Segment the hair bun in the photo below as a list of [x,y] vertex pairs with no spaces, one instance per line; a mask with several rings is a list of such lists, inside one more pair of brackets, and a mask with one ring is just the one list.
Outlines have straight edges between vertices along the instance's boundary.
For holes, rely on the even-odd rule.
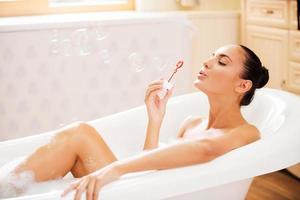
[[258,82],[257,88],[261,88],[265,86],[267,83],[269,79],[269,74],[268,69],[263,66],[262,65],[260,72],[261,70],[260,76]]

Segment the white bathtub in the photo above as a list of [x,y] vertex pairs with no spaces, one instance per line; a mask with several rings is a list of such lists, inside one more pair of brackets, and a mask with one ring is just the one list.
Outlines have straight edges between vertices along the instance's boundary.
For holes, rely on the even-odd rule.
[[[232,151],[208,163],[167,170],[141,172],[124,175],[117,181],[105,186],[100,193],[101,200],[118,199],[147,199],[151,200],[162,199],[183,200],[195,199],[214,200],[220,199],[241,200],[245,198],[253,177],[282,169],[298,163],[300,159],[300,125],[299,121],[300,111],[300,98],[287,92],[266,88],[258,91],[251,105],[242,109],[246,118],[260,129],[262,134],[262,139],[253,143]],[[99,131],[119,159],[142,152],[145,136],[145,129],[147,120],[145,107],[141,106],[127,111],[89,122]],[[193,93],[172,98],[169,103],[165,121],[162,128],[160,141],[165,142],[171,141],[175,136],[180,122],[188,115],[198,115],[207,116],[208,104],[206,97],[203,93]],[[26,155],[39,146],[47,142],[56,131],[52,131],[35,136],[0,142],[0,166],[7,162],[19,157]],[[67,178],[49,183],[39,183],[33,188],[38,193],[11,199],[33,200],[59,199],[59,195],[72,179],[69,174]],[[64,199],[72,199],[72,193]]]

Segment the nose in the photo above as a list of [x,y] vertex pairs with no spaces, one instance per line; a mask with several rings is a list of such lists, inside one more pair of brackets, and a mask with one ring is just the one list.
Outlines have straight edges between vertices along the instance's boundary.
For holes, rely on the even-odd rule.
[[207,69],[209,69],[211,64],[210,63],[211,59],[208,59],[203,62],[203,67]]
[[209,68],[208,63],[207,62],[203,62],[203,67],[207,69]]

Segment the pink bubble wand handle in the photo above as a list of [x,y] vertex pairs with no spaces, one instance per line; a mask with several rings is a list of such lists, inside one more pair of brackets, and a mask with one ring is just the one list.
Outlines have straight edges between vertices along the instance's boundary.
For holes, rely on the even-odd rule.
[[184,62],[181,60],[177,62],[176,67],[174,71],[168,80],[169,83],[177,71],[178,69],[182,67]]

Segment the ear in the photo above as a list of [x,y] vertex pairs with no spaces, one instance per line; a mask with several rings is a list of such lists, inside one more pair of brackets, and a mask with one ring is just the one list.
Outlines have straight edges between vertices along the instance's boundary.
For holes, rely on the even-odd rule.
[[236,92],[241,93],[245,93],[251,89],[252,85],[253,85],[251,80],[247,80],[241,79],[239,83],[235,89]]

